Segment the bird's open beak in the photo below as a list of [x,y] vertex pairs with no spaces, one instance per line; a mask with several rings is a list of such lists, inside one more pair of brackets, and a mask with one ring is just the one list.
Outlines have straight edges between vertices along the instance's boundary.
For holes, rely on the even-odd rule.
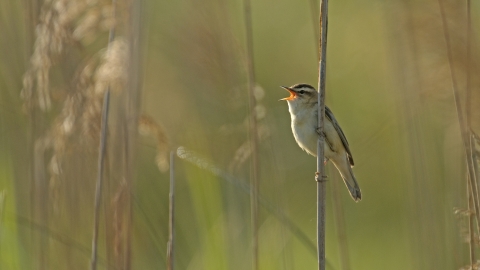
[[287,100],[285,101],[293,100],[296,96],[296,92],[291,89],[290,88],[285,86],[281,86],[281,87],[290,92],[290,96],[279,100]]

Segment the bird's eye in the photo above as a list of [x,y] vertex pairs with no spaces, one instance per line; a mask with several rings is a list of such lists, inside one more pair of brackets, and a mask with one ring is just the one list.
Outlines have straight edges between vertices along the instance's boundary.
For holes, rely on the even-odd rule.
[[302,94],[306,93],[305,92],[304,90],[301,90],[297,93]]

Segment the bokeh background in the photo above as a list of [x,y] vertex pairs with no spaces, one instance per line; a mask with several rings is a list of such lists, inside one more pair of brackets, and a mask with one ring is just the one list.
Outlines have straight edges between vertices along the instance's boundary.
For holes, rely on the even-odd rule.
[[[98,243],[98,269],[167,269],[169,190],[169,151],[175,153],[175,227],[174,260],[176,269],[252,269],[252,228],[249,190],[252,162],[249,126],[248,55],[243,1],[142,1],[116,0],[115,9],[108,0],[3,0],[0,7],[0,269],[85,269],[90,266],[102,103],[105,90],[110,87],[111,102]],[[351,1],[329,1],[329,17],[326,104],[333,110],[348,139],[356,164],[354,171],[362,189],[363,201],[354,203],[332,165],[328,164],[327,219],[327,269],[469,269],[469,223],[465,156],[452,84],[460,95],[458,101],[472,131],[480,135],[480,111],[478,35],[480,4],[476,1],[431,0]],[[253,54],[259,166],[258,269],[315,269],[316,214],[315,159],[301,150],[292,137],[287,103],[277,101],[288,94],[278,86],[299,83],[318,84],[317,1],[276,1],[260,0],[251,2]],[[115,29],[114,38],[109,41],[110,30]],[[479,240],[475,233],[474,251]],[[439,2],[444,8],[443,20]]]

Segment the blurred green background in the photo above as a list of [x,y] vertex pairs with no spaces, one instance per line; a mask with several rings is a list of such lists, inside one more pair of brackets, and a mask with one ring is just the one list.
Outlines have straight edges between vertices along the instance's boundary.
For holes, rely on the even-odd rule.
[[[248,189],[252,159],[249,150],[246,36],[243,1],[117,1],[115,13],[109,0],[6,0],[0,2],[0,226],[0,269],[86,269],[90,263],[102,91],[110,84],[112,92],[106,171],[101,211],[98,269],[166,269],[167,258],[169,187],[168,152],[182,146],[192,158],[176,158],[175,269],[252,269],[250,201]],[[468,35],[466,1],[441,0],[445,5],[453,62],[449,65],[438,1],[427,0],[357,1],[329,1],[329,17],[326,104],[331,108],[348,139],[355,159],[354,172],[362,189],[363,201],[354,204],[342,183],[335,192],[331,181],[341,181],[335,168],[328,164],[327,219],[327,269],[459,269],[469,263],[467,215],[454,214],[467,208],[466,167],[452,88],[451,67],[465,108],[471,107],[471,127],[478,135],[480,126],[478,50],[479,2],[471,2],[472,34]],[[278,86],[299,83],[317,84],[317,25],[318,3],[309,1],[266,1],[252,1],[252,17],[260,166],[259,191],[262,200],[259,210],[259,269],[315,269],[316,214],[315,159],[299,149],[292,136],[287,103],[277,101],[288,94]],[[115,26],[118,48],[117,54],[107,55],[108,30]],[[335,197],[344,211],[332,211]],[[472,94],[466,99],[467,73]],[[51,106],[43,106],[41,99],[49,99]],[[139,115],[141,133],[135,132]],[[471,53],[466,50],[470,37]]]

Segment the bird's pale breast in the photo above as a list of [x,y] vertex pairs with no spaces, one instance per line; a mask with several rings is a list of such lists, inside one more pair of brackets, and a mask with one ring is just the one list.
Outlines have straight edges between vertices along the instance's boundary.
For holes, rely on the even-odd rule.
[[[318,125],[317,124],[317,119],[316,114],[317,113],[313,112],[307,115],[305,114],[300,114],[293,118],[291,124],[294,137],[299,146],[311,155],[316,156],[317,150],[317,146],[318,134],[316,130]],[[338,149],[338,146],[341,141],[332,123],[326,117],[325,119],[324,131],[329,141],[332,145],[334,149]],[[334,154],[331,150],[329,145],[325,142],[325,157],[330,158]]]

